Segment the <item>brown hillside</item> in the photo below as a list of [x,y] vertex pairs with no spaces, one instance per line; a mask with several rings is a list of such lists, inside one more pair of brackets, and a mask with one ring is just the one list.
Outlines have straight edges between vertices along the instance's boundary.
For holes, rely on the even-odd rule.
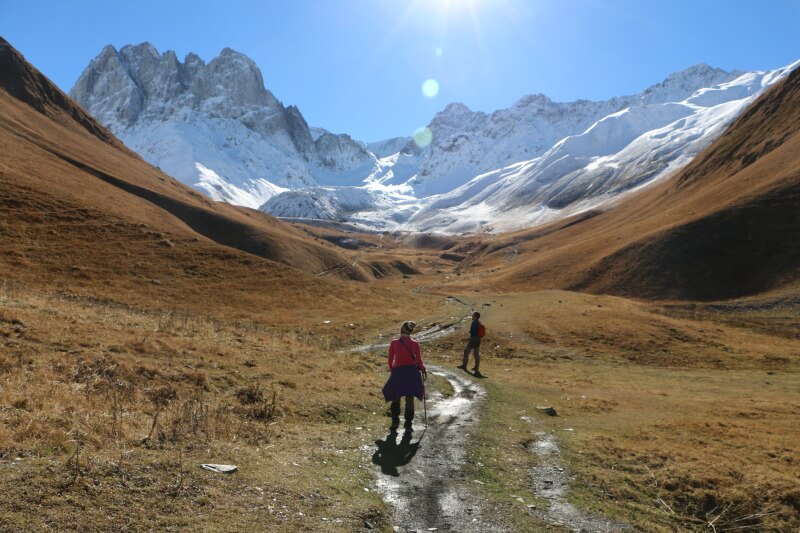
[[800,132],[800,70],[796,71],[752,104],[727,131],[688,166],[667,181],[629,197],[604,213],[592,212],[546,226],[501,236],[484,242],[468,261],[484,266],[510,262],[496,277],[497,286],[508,289],[558,288],[650,298],[715,300],[754,294],[793,284],[800,278]]
[[[238,279],[255,283],[254,273],[263,272],[288,278],[302,286],[306,275],[285,273],[276,262],[313,274],[333,270],[342,278],[367,279],[365,272],[335,246],[312,237],[263,213],[214,202],[158,171],[126,148],[27,62],[4,40],[0,44],[0,63],[2,70],[0,93],[0,154],[0,262],[7,281],[60,283],[70,286],[116,287],[111,293],[127,290],[146,293],[165,291],[151,285],[174,283],[175,279],[215,277],[225,271],[226,284]],[[260,281],[269,287],[269,275]],[[182,296],[201,296],[190,291]]]
[[75,129],[78,125],[99,139],[118,148],[122,148],[122,143],[117,140],[110,131],[99,124],[86,112],[53,84],[47,78],[25,61],[21,54],[17,51],[4,39],[0,36],[0,86],[11,96],[30,106],[66,127]]

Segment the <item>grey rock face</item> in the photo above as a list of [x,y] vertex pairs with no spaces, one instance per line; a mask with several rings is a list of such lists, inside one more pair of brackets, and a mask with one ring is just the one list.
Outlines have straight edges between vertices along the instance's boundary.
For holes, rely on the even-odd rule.
[[203,111],[213,116],[241,120],[254,130],[269,134],[286,121],[281,116],[285,111],[281,103],[264,87],[262,74],[254,62],[242,54],[227,48],[207,65],[197,55],[189,53],[182,64],[172,50],[161,54],[149,42],[133,46],[129,44],[118,51],[109,44],[85,69],[71,92],[71,96],[92,113],[103,123],[110,126],[133,126],[140,118],[163,120],[188,109]]
[[[181,149],[172,149],[169,144],[181,142],[197,152],[191,156],[206,166],[211,165],[239,189],[254,191],[259,188],[253,182],[265,179],[284,186],[313,185],[319,171],[330,181],[329,173],[345,172],[374,164],[376,159],[364,146],[345,135],[326,134],[321,142],[317,143],[303,115],[296,106],[285,107],[264,85],[262,73],[255,63],[245,55],[227,48],[207,64],[196,54],[190,52],[181,63],[173,51],[159,52],[149,43],[124,46],[118,51],[111,45],[105,47],[83,72],[70,95],[100,121],[154,164],[170,169],[180,179],[194,185],[198,175],[193,162],[180,157]],[[245,196],[253,193],[253,204],[263,203],[258,193],[244,192]],[[214,183],[213,190],[219,191],[226,187]],[[219,199],[235,201],[220,192]]]
[[310,132],[308,125],[299,110],[296,106],[289,106],[284,112],[288,132],[294,143],[299,153],[303,155],[307,160],[315,154],[315,143]]
[[[286,134],[304,161],[316,160],[316,146],[306,121],[296,106],[285,107],[264,85],[263,76],[255,63],[245,55],[228,48],[223,49],[219,55],[207,64],[196,54],[189,53],[182,64],[172,50],[161,54],[149,43],[124,46],[118,51],[111,45],[106,46],[84,71],[71,92],[71,96],[113,130],[129,128],[142,119],[153,120],[167,120],[188,110],[200,111],[212,117],[238,120],[250,129],[266,136]],[[369,152],[345,135],[336,142],[340,148],[362,154],[364,163]],[[332,159],[329,142],[323,155],[326,162]]]
[[84,71],[71,92],[71,96],[94,115],[102,124],[119,123],[127,126],[136,122],[144,107],[145,98],[144,94],[128,72],[121,57],[113,46],[107,45],[102,51],[90,64]]
[[373,156],[363,143],[359,143],[355,141],[347,134],[334,134],[327,132],[319,137],[314,144],[321,164],[325,167],[333,171],[347,170],[353,168],[366,164],[373,161]]

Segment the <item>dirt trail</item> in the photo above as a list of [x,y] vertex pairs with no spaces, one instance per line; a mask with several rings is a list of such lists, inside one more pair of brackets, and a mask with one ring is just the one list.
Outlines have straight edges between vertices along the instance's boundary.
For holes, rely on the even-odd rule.
[[[393,521],[395,532],[424,531],[497,532],[506,530],[484,520],[480,503],[483,499],[477,492],[477,485],[463,473],[470,431],[477,427],[480,403],[486,394],[484,388],[465,374],[428,364],[429,373],[447,381],[454,392],[448,395],[438,391],[429,393],[427,400],[427,429],[424,424],[424,409],[418,402],[413,431],[386,435],[376,442],[377,448],[371,447],[373,463],[381,468],[377,476],[377,487],[384,500],[395,508]],[[421,332],[415,339],[423,343],[452,334],[460,323],[470,317],[466,315],[452,323],[441,324]],[[388,343],[357,346],[356,351],[385,352]],[[471,310],[469,304],[452,297],[447,298]]]
[[566,500],[566,496],[572,476],[558,463],[560,452],[557,439],[554,435],[543,432],[535,432],[536,439],[528,443],[528,450],[540,459],[540,463],[531,470],[534,494],[549,501],[549,507],[545,510],[535,510],[533,513],[555,525],[562,526],[572,531],[587,532],[609,532],[631,530],[629,526],[618,523],[604,517],[591,514],[581,510]]
[[[478,426],[480,405],[486,396],[485,389],[476,381],[460,371],[429,365],[429,373],[448,381],[454,392],[448,396],[438,391],[429,393],[427,403],[427,429],[424,424],[423,406],[418,404],[413,430],[402,433],[390,433],[376,441],[376,447],[367,447],[372,452],[372,462],[381,469],[377,475],[377,488],[383,499],[394,507],[393,525],[396,532],[428,531],[497,532],[510,530],[489,520],[480,504],[485,500],[480,493],[480,485],[465,475],[466,450],[471,432]],[[557,527],[580,532],[605,532],[629,530],[627,526],[584,512],[565,500],[571,477],[559,464],[560,452],[556,437],[537,431],[528,449],[540,458],[540,463],[531,472],[534,492],[551,504],[546,510],[529,509],[532,515]],[[421,343],[452,334],[461,322],[468,319],[468,315],[453,323],[438,325],[415,336]],[[354,350],[366,352],[385,352],[388,343],[358,346]],[[472,310],[471,304],[449,296],[448,300]]]
[[394,436],[388,435],[377,442],[378,448],[371,458],[381,469],[376,486],[386,502],[395,508],[394,521],[396,532],[426,531],[432,528],[442,531],[503,531],[483,518],[479,498],[475,493],[475,484],[463,474],[470,429],[475,428],[478,418],[478,406],[485,393],[484,389],[468,377],[439,367],[429,367],[432,373],[447,380],[453,388],[453,394],[448,396],[435,392],[428,400],[428,429],[424,428],[421,409],[418,410],[413,432]]

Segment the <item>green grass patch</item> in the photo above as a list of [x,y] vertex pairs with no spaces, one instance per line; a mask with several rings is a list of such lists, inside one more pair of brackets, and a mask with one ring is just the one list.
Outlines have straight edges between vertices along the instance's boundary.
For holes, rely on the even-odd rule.
[[531,468],[536,464],[537,458],[527,450],[526,445],[532,438],[535,430],[544,430],[544,426],[525,421],[522,416],[536,417],[535,406],[530,404],[529,396],[512,386],[484,380],[480,383],[487,389],[487,399],[482,407],[480,423],[467,449],[467,461],[466,474],[471,480],[480,482],[482,491],[489,501],[485,508],[518,531],[558,531],[556,527],[531,513],[527,505],[534,505],[539,509],[547,509],[548,502],[532,493]]

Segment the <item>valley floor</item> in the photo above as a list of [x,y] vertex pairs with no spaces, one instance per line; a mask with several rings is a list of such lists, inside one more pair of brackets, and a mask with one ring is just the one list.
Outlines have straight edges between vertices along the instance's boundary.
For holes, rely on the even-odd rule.
[[[0,480],[3,495],[0,530],[147,531],[157,529],[220,531],[244,530],[321,531],[392,530],[397,518],[378,493],[382,472],[370,459],[389,425],[380,391],[386,376],[384,355],[353,351],[354,346],[388,340],[398,325],[374,319],[375,310],[363,309],[364,316],[320,317],[319,324],[268,325],[249,319],[149,310],[5,285],[0,293]],[[482,347],[485,396],[459,471],[485,521],[504,531],[549,531],[569,522],[547,510],[556,503],[648,531],[697,530],[796,530],[800,524],[800,428],[800,348],[797,301],[776,299],[774,306],[749,303],[718,305],[661,305],[560,291],[456,296],[482,313],[489,332]],[[450,370],[459,362],[467,309],[442,293],[414,316],[428,330],[456,323],[454,334],[429,340],[423,351],[428,362]],[[229,476],[200,469],[200,463],[232,463],[240,469]],[[562,501],[548,496],[546,484],[568,482]],[[556,472],[540,468],[549,461],[564,472],[560,479],[541,479]],[[447,384],[439,375],[432,384],[447,396]],[[536,452],[548,446],[557,446],[557,457]],[[539,407],[553,406],[559,416],[548,416]]]

